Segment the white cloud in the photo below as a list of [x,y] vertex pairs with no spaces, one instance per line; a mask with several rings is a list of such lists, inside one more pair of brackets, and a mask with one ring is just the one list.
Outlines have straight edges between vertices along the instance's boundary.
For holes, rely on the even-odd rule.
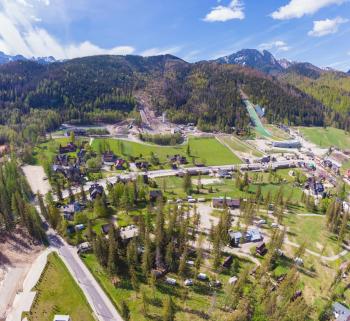
[[239,0],[231,0],[231,1],[228,6],[226,6],[220,5],[215,7],[207,14],[203,20],[207,22],[224,22],[230,20],[236,19],[243,20],[245,17],[244,8],[243,3]]
[[141,53],[142,56],[152,56],[161,55],[170,54],[174,55],[181,51],[182,48],[178,46],[174,46],[176,47],[164,48],[151,48],[146,50],[142,52]]
[[277,52],[283,51],[287,51],[291,48],[283,41],[279,40],[275,41],[272,41],[267,43],[263,43],[258,46],[259,49],[262,50],[271,50]]
[[309,31],[308,34],[309,36],[320,37],[327,35],[336,33],[339,29],[339,25],[346,23],[349,20],[338,17],[334,19],[328,19],[316,21],[313,22],[313,30]]
[[40,20],[38,6],[50,6],[50,0],[0,0],[0,50],[10,54],[21,54],[27,57],[47,56],[51,55],[58,59],[62,59],[86,56],[90,55],[109,54],[130,54],[134,52],[134,48],[130,46],[118,46],[111,48],[102,48],[88,41],[80,43],[75,43],[63,44],[59,41],[46,30],[40,26]]
[[190,62],[197,60],[199,55],[202,52],[199,50],[193,50],[182,56],[180,57],[184,60]]
[[295,18],[300,18],[305,15],[310,15],[315,13],[321,9],[328,6],[336,4],[339,5],[345,2],[347,0],[292,0],[286,5],[281,7],[277,10],[271,14],[272,18],[280,20]]

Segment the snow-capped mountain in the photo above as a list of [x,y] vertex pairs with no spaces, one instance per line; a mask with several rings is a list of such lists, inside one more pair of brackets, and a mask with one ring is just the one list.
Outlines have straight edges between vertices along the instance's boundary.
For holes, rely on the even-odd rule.
[[241,65],[246,66],[260,70],[266,73],[272,74],[279,73],[283,71],[285,67],[283,67],[280,63],[269,51],[265,50],[261,51],[254,49],[244,49],[237,52],[227,56],[216,59],[215,61],[222,64],[237,64]]
[[36,61],[39,63],[43,64],[47,64],[52,63],[57,61],[54,57],[50,56],[46,57],[37,57],[27,58],[21,55],[17,55],[11,56],[13,55],[8,55],[0,51],[0,64],[3,64],[15,61],[25,61],[27,60]]
[[281,59],[278,60],[278,61],[281,66],[285,69],[286,69],[297,63],[298,62],[293,61],[283,58]]

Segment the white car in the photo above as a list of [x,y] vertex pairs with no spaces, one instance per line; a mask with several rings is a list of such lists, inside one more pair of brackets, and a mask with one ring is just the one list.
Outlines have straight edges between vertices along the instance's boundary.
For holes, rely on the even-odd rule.
[[197,277],[197,279],[202,280],[208,280],[208,276],[204,273],[199,273]]
[[193,284],[193,280],[191,279],[187,279],[184,281],[184,285],[187,286],[192,286]]
[[193,260],[189,260],[185,262],[188,264],[186,265],[193,266],[194,266],[195,262]]
[[170,285],[176,285],[176,283],[177,283],[175,279],[167,277],[165,280],[166,283]]

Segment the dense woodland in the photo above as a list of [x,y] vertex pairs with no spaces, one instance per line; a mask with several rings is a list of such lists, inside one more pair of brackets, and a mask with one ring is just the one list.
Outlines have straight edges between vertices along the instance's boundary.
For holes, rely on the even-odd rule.
[[[343,123],[345,128],[349,128],[350,116],[350,79],[349,75],[340,72],[332,71],[324,71],[307,64],[299,64],[288,69],[287,72],[281,75],[281,79],[298,88],[321,102],[326,106],[333,110],[328,119],[329,120],[334,119],[339,125]],[[339,114],[335,115],[337,111]]]
[[30,189],[25,178],[15,160],[11,161],[7,161],[0,165],[0,228],[10,232],[15,229],[17,224],[27,229],[31,236],[32,236],[41,242],[46,242],[46,235],[44,229],[43,229],[41,220],[34,206],[29,203],[32,196]]
[[[62,121],[69,121],[73,123],[116,122],[128,117],[130,112],[137,109],[139,93],[151,96],[152,106],[159,113],[166,111],[169,119],[177,123],[194,122],[203,130],[232,131],[232,127],[239,129],[246,128],[249,122],[246,110],[241,100],[240,89],[244,90],[254,102],[259,103],[266,107],[268,120],[274,122],[283,122],[293,125],[332,125],[344,128],[350,127],[344,115],[336,111],[331,112],[318,101],[292,86],[255,70],[235,65],[222,65],[212,62],[189,64],[178,58],[169,55],[145,58],[136,56],[100,56],[81,58],[45,65],[30,61],[18,61],[0,66],[0,125],[5,127],[0,127],[0,141],[7,141],[15,134],[17,143],[35,141],[39,134],[57,127]],[[22,132],[28,127],[27,132]]]

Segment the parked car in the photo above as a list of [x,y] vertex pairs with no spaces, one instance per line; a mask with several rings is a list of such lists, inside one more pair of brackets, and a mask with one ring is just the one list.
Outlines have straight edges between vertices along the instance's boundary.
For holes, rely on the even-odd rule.
[[189,260],[185,262],[188,264],[186,265],[193,266],[194,266],[195,262],[193,260]]
[[214,280],[216,281],[211,281],[209,284],[210,287],[215,288],[221,288],[222,284],[219,280]]
[[165,280],[166,283],[170,285],[176,285],[176,283],[177,283],[175,279],[169,277],[168,276]]
[[197,277],[197,279],[204,281],[204,280],[208,280],[208,276],[204,273],[199,273]]
[[187,279],[184,281],[184,285],[187,286],[192,286],[193,284],[193,280],[191,279]]

